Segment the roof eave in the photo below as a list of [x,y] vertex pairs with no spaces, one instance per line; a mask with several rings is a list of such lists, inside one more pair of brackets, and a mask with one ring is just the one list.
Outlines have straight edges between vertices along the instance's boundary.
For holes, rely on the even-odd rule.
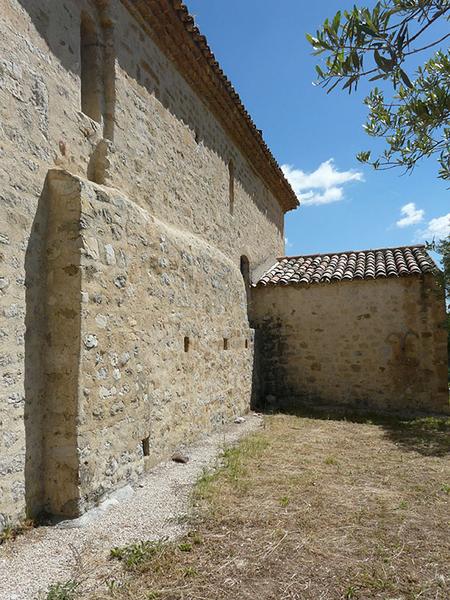
[[[297,197],[263,138],[244,106],[239,96],[220,67],[205,38],[200,32],[184,4],[179,0],[121,0],[128,10],[145,26],[148,34],[160,48],[175,64],[186,80],[196,91],[207,105],[259,175],[272,191],[284,212],[296,209],[300,205]],[[185,40],[180,53],[180,36]]]
[[402,246],[353,251],[304,255],[278,258],[274,264],[265,270],[264,274],[255,283],[255,287],[263,287],[308,286],[323,283],[339,283],[343,281],[362,281],[386,279],[399,279],[417,276],[437,275],[440,271],[422,243],[412,246]]

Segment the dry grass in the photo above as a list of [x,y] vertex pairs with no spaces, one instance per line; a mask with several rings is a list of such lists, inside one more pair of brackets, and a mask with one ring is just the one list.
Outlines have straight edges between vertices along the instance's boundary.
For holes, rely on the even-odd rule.
[[449,528],[450,474],[450,420],[427,419],[410,423],[388,422],[379,424],[279,415],[266,417],[264,431],[246,439],[238,447],[225,452],[223,468],[214,474],[205,474],[198,483],[195,494],[196,515],[191,533],[178,543],[138,544],[113,551],[113,564],[120,560],[121,568],[108,583],[108,589],[83,596],[91,600],[204,600],[371,599],[446,599],[450,597],[449,582],[450,533]]

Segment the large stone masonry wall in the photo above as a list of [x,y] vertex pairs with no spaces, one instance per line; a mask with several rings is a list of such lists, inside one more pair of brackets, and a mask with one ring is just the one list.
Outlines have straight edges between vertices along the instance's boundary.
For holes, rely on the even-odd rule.
[[257,331],[260,360],[260,402],[269,408],[283,408],[320,406],[375,411],[411,413],[450,412],[447,384],[447,337],[443,294],[432,275],[406,277],[302,286],[276,286],[258,287],[252,290],[252,319]]
[[217,428],[248,409],[251,395],[253,351],[252,331],[248,327],[245,287],[239,269],[224,255],[197,237],[165,225],[115,190],[97,186],[61,171],[50,171],[44,206],[48,206],[46,243],[46,318],[42,333],[45,377],[43,411],[34,424],[43,441],[41,466],[35,465],[35,480],[43,479],[42,506],[51,513],[75,516],[93,505],[106,493],[139,476],[145,468],[168,456],[173,449]]
[[[235,144],[231,142],[217,118],[209,111],[167,59],[129,16],[119,2],[114,7],[117,63],[116,120],[114,150],[109,154],[110,166],[108,174],[113,185],[124,188],[139,204],[150,207],[150,212],[177,226],[193,231],[208,239],[237,262],[242,254],[248,257],[252,266],[284,253],[284,214],[275,197]],[[234,164],[235,181],[233,213],[230,212],[228,163],[231,159]],[[136,175],[118,186],[125,165]],[[138,149],[130,155],[130,149],[136,148],[136,140],[140,140]]]
[[[264,183],[264,173],[258,173],[225,131],[219,115],[214,115],[151,39],[151,32],[135,19],[120,1],[67,0],[55,3],[51,0],[0,0],[1,21],[0,55],[4,58],[0,66],[2,123],[1,140],[4,156],[5,181],[14,186],[19,178],[24,202],[27,206],[40,195],[47,169],[55,164],[75,173],[123,190],[139,204],[164,221],[200,235],[237,261],[245,253],[253,267],[283,252],[283,211],[273,194]],[[103,116],[99,123],[81,112],[81,65],[80,26],[82,14],[90,15],[106,53],[100,61],[107,81],[104,85]],[[233,214],[229,211],[229,160],[234,162],[235,192]],[[11,172],[9,158],[13,157],[16,170]]]
[[[45,395],[40,333],[35,326],[44,319],[43,289],[45,209],[41,209],[47,171],[55,166],[124,191],[135,203],[167,224],[194,233],[228,257],[238,269],[241,254],[249,257],[251,268],[268,257],[283,254],[283,213],[275,197],[226,133],[218,117],[211,112],[118,0],[102,3],[104,10],[87,0],[0,0],[0,389],[0,529],[7,518],[14,521],[39,507],[43,484],[34,475],[46,449],[36,442],[26,445],[26,437],[40,439],[35,429]],[[95,22],[105,52],[105,95],[100,123],[81,112],[80,19],[83,11]],[[231,157],[235,164],[235,202],[232,216],[229,207],[228,163]],[[164,429],[164,422],[154,426]]]

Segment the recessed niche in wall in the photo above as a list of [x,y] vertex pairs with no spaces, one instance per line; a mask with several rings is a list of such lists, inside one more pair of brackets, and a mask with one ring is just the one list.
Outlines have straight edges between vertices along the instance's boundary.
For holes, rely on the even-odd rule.
[[245,283],[246,287],[249,286],[250,282],[250,267],[249,260],[246,255],[242,255],[240,258],[240,270]]
[[235,170],[234,163],[231,159],[228,164],[229,180],[229,210],[231,215],[233,215],[234,211],[235,189]]
[[189,337],[185,336],[184,339],[184,352],[188,352],[189,350],[190,345],[190,341]]
[[245,349],[248,349],[248,339],[245,339]]
[[243,279],[245,287],[247,302],[247,307],[249,306],[250,300],[251,281],[250,272],[250,264],[247,256],[243,255],[240,258],[240,269]]
[[228,350],[229,345],[228,342],[229,342],[228,338],[223,338],[223,348],[224,350]]
[[142,440],[142,444],[143,456],[146,457],[150,455],[150,448],[149,437],[147,437]]
[[114,42],[112,36],[112,28],[105,25],[107,19],[105,13],[108,9],[99,7],[96,21],[84,11],[81,15],[80,28],[80,75],[81,111],[99,124],[103,121],[103,137],[112,141],[114,137],[115,109],[116,94],[115,87],[115,61]]
[[97,122],[101,122],[101,60],[100,51],[101,45],[95,23],[89,16],[83,13],[81,17],[80,30],[80,54],[81,72],[80,76],[81,84],[81,111]]

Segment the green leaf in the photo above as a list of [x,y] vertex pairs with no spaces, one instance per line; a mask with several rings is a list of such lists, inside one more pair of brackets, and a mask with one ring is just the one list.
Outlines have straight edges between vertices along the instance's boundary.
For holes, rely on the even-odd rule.
[[337,33],[340,25],[341,17],[341,11],[338,11],[335,16],[333,20],[332,25],[333,30]]
[[360,31],[361,31],[367,35],[371,36],[372,37],[377,37],[373,30],[366,25],[364,24],[360,24],[359,27]]
[[325,76],[324,72],[323,71],[319,65],[317,65],[316,64],[315,69],[317,73],[320,78],[324,78]]
[[319,40],[308,33],[306,33],[305,36],[308,42],[314,47],[318,47],[319,45]]
[[369,161],[371,157],[371,151],[362,151],[356,155],[357,160],[360,162],[365,163],[369,162]]
[[350,56],[354,67],[356,68],[354,69],[359,69],[361,65],[360,66],[360,62],[358,54],[356,51],[352,51]]
[[400,69],[400,76],[403,82],[407,87],[411,89],[414,87],[408,76],[404,70]]
[[387,73],[391,72],[394,66],[394,61],[388,59],[380,55],[379,51],[376,48],[374,51],[374,59],[378,67],[386,73]]
[[351,76],[344,85],[342,89],[349,89],[349,93],[351,93],[352,87],[352,86],[357,80],[357,76]]
[[369,81],[375,81],[381,79],[383,79],[387,76],[383,73],[379,74],[378,74],[370,78]]

